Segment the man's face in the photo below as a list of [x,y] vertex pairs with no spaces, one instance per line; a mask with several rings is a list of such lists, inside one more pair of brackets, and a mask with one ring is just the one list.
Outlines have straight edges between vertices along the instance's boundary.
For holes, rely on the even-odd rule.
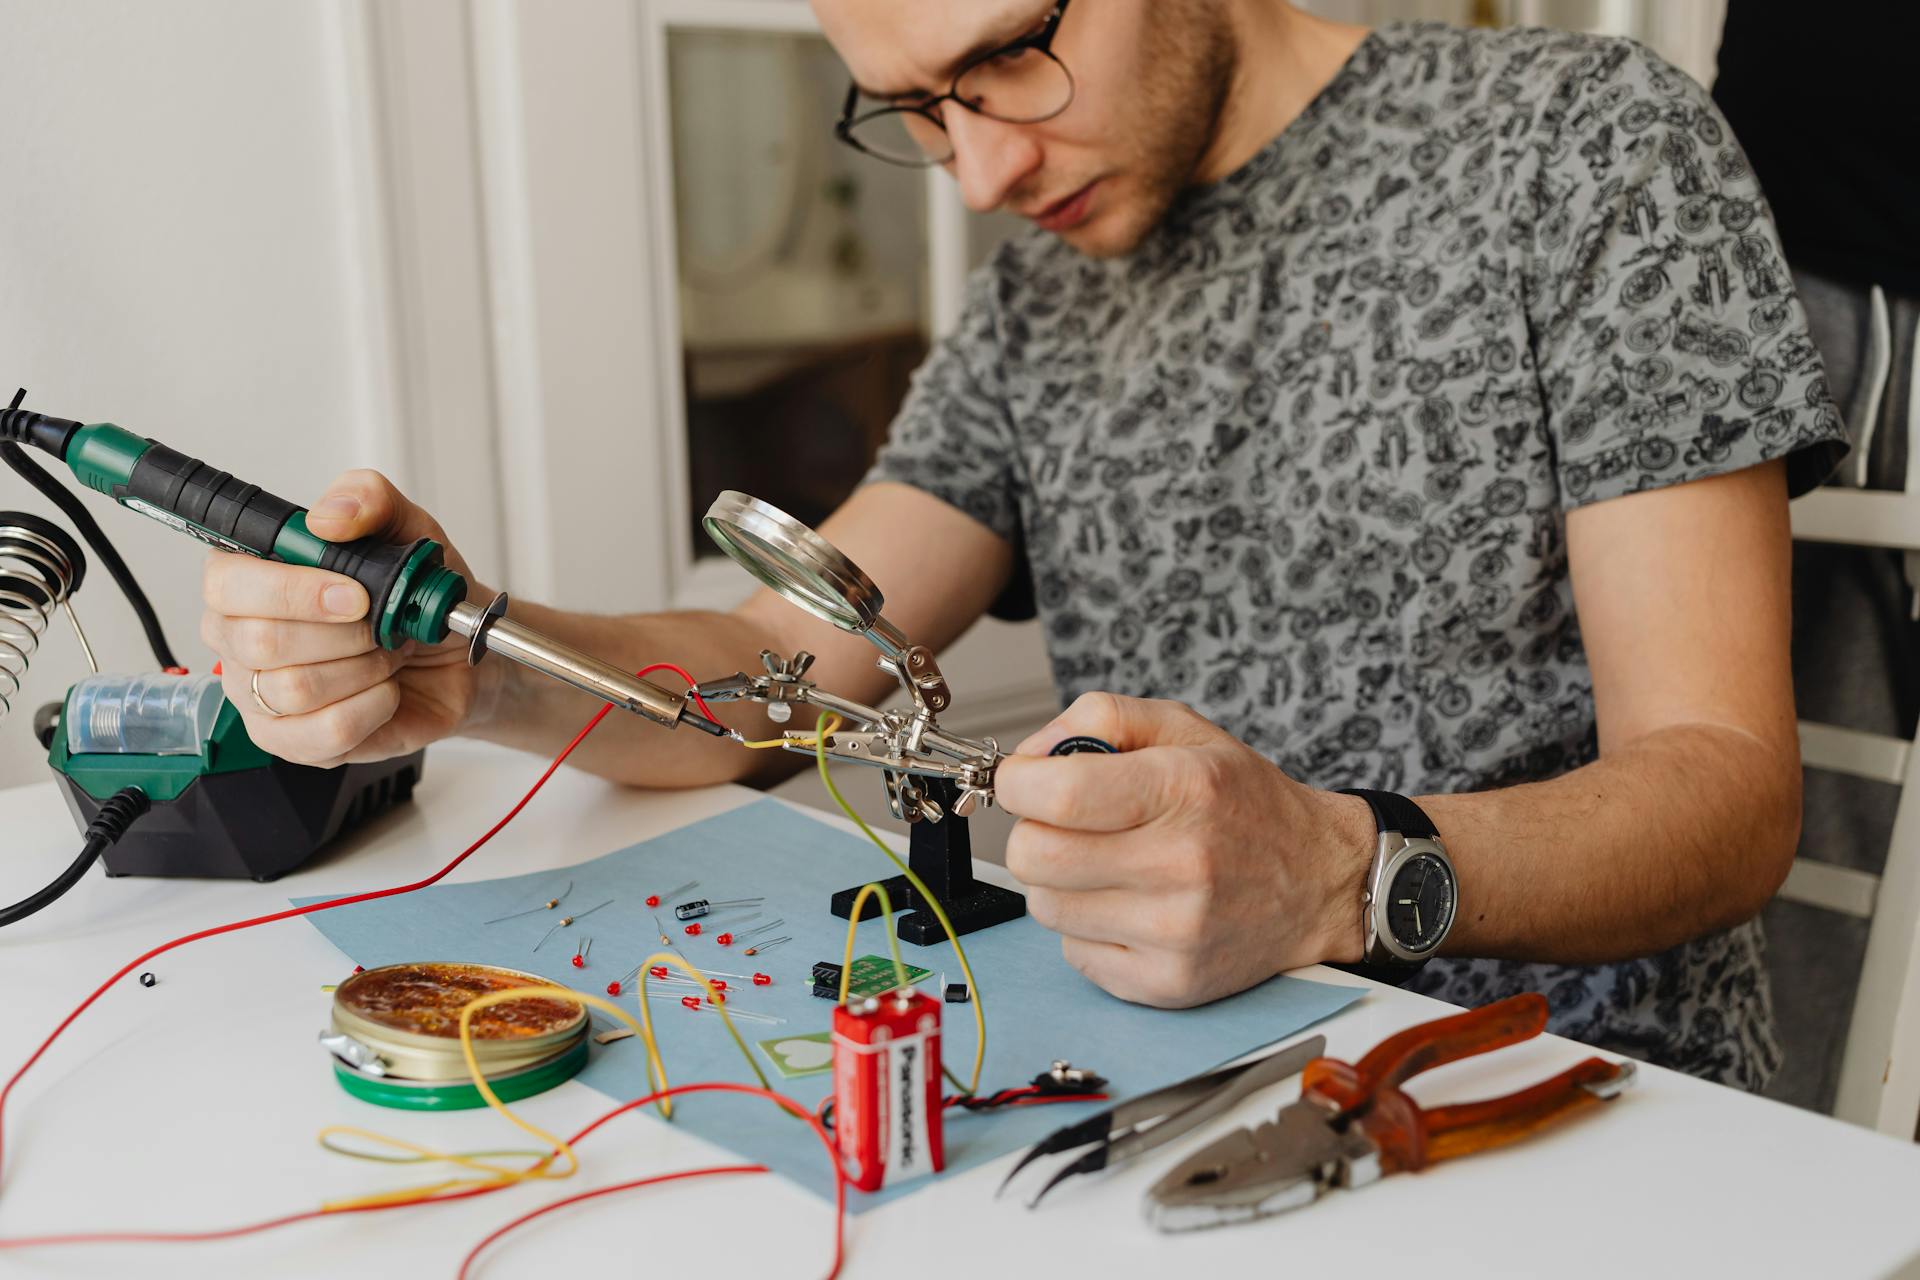
[[[1072,105],[1052,119],[1030,124],[1004,123],[944,102],[940,109],[955,154],[948,165],[969,208],[983,212],[1003,207],[1031,219],[1089,256],[1109,256],[1129,252],[1151,230],[1192,175],[1214,132],[1232,71],[1233,45],[1223,0],[1078,0],[1065,13],[1051,50],[1074,76]],[[983,0],[935,4],[882,0],[811,0],[822,27],[862,89],[879,99],[905,101],[946,92],[954,74],[970,57],[1038,30],[1051,10],[1053,0]]]

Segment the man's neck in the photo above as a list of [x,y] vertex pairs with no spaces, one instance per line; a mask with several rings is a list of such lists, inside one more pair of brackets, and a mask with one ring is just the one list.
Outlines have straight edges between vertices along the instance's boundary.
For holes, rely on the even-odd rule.
[[1192,180],[1195,185],[1217,182],[1241,167],[1298,117],[1340,70],[1368,32],[1363,26],[1332,22],[1270,0],[1236,0],[1231,4],[1235,59],[1232,81],[1212,140],[1195,169]]

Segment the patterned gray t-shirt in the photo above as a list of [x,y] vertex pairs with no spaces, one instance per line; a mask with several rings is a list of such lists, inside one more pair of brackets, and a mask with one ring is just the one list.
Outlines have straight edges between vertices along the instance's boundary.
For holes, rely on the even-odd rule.
[[[927,361],[870,477],[920,486],[1024,547],[1062,698],[1097,689],[1183,700],[1313,787],[1381,787],[1412,794],[1472,791],[1559,775],[1596,757],[1594,700],[1569,584],[1565,513],[1581,505],[1787,457],[1792,491],[1806,490],[1838,462],[1844,438],[1755,180],[1716,108],[1696,84],[1634,43],[1562,33],[1397,25],[1374,31],[1302,116],[1232,176],[1183,195],[1143,246],[1121,260],[1093,261],[1038,233],[1011,241],[974,278],[960,327]],[[1432,962],[1414,986],[1468,1006],[1530,988],[1548,994],[1555,1031],[1721,1081],[1757,1089],[1778,1063],[1756,922],[1648,958],[1592,968],[1459,959]]]

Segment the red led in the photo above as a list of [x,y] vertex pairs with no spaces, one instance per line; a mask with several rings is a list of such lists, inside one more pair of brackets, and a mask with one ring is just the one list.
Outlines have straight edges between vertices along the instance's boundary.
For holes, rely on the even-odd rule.
[[725,991],[728,985],[726,981],[719,979],[710,979],[709,982],[712,988],[717,991]]
[[577,968],[584,968],[585,961],[583,956],[578,954],[572,958],[572,965]]
[[684,1006],[697,1011],[700,1007],[700,999],[695,996],[687,996],[681,998],[680,1002]]
[[667,979],[670,975],[670,968],[666,965],[655,965],[650,968],[649,972],[651,976],[662,979]]
[[730,932],[724,932],[715,936],[716,943],[722,946],[730,946],[733,940],[733,934]]
[[727,996],[722,992],[717,992],[708,998],[709,1003],[714,1004],[721,1004],[725,1002]]
[[353,972],[357,974],[364,972],[364,968],[359,965],[355,965]]
[[685,933],[690,936],[699,936],[702,932],[702,925],[697,922],[688,924],[685,928]]
[[613,981],[608,984],[606,989],[608,994],[612,996],[618,996],[621,992],[621,983],[618,981]]
[[645,903],[649,908],[657,908],[661,902],[661,897],[657,894],[646,896]]
[[752,975],[752,981],[755,986],[764,986],[771,985],[773,980],[770,975],[757,972]]

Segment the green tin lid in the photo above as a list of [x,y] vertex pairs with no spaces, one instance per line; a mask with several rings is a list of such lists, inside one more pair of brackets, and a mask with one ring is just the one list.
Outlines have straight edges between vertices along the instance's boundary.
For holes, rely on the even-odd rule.
[[[488,1105],[471,1080],[454,1083],[421,1081],[365,1075],[335,1058],[334,1074],[345,1091],[363,1101],[388,1108],[431,1111],[447,1111],[478,1108]],[[547,1061],[488,1079],[489,1086],[503,1102],[512,1102],[541,1093],[574,1077],[588,1060],[588,1041],[584,1032],[574,1045]]]

